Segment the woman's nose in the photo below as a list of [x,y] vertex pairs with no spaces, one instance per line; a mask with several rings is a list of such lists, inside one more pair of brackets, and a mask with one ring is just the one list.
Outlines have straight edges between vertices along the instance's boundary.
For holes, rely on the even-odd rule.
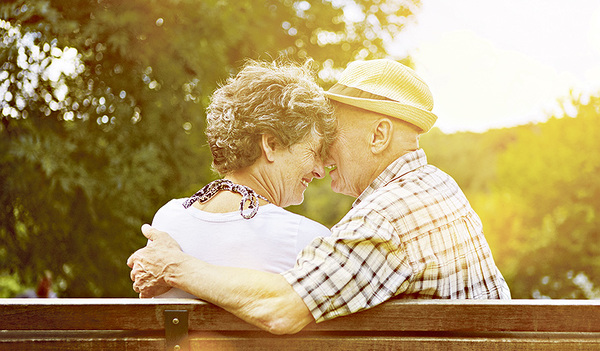
[[313,173],[314,178],[320,179],[324,178],[325,174],[325,170],[324,167],[323,162],[320,161],[316,163],[312,173]]

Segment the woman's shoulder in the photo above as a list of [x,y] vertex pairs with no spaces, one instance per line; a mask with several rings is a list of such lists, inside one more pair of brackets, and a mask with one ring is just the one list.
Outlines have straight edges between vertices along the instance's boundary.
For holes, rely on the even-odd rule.
[[166,212],[180,211],[185,209],[183,206],[183,202],[187,199],[183,198],[179,198],[181,199],[172,199],[166,203],[157,210],[156,214],[162,214]]
[[303,215],[296,213],[290,211],[284,208],[282,208],[272,204],[268,204],[260,207],[259,209],[259,213],[263,208],[272,215],[276,215],[304,222],[310,222],[321,225],[317,222]]
[[183,202],[187,199],[183,198],[178,199],[173,199],[169,201],[159,208],[154,215],[153,220],[153,224],[173,221],[174,218],[179,218],[183,216],[187,216],[186,210],[183,206]]
[[291,212],[282,208],[277,208],[281,215],[286,217],[286,221],[293,222],[293,226],[295,235],[296,248],[296,252],[300,252],[314,240],[318,238],[327,237],[331,235],[331,231],[325,226],[318,222],[308,218],[302,215]]
[[[282,220],[290,221],[296,223],[300,232],[312,233],[315,236],[328,236],[330,233],[330,229],[320,223],[302,215],[298,214],[277,206],[271,204],[271,205],[264,206],[267,211],[273,215],[280,216]],[[259,211],[260,214],[260,208]]]

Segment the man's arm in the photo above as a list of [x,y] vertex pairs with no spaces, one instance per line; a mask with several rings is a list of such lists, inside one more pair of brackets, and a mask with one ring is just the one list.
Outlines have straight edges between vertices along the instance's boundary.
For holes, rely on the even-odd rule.
[[172,238],[168,234],[144,225],[141,232],[152,242],[147,246],[137,251],[128,259],[128,264],[132,269],[131,277],[134,281],[134,290],[140,293],[140,297],[151,297],[164,290],[165,285],[178,288],[223,308],[249,323],[275,334],[296,333],[314,319],[302,299],[281,275],[249,269],[211,265],[182,252]]

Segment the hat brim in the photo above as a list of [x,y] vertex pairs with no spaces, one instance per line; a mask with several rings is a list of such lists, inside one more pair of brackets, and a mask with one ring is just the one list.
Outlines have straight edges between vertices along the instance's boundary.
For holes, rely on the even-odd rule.
[[420,128],[425,133],[431,129],[437,120],[437,116],[431,112],[417,107],[400,103],[395,101],[385,100],[380,100],[360,98],[328,92],[326,90],[325,94],[329,99],[377,113],[403,120]]

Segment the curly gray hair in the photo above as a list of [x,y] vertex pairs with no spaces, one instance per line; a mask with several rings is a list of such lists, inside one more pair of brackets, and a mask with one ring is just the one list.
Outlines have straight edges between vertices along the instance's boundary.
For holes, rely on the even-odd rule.
[[302,141],[312,133],[322,138],[324,153],[335,137],[336,125],[332,107],[314,78],[314,73],[308,68],[309,63],[299,66],[291,63],[271,62],[260,62],[251,60],[247,62],[237,75],[228,79],[226,83],[214,92],[208,108],[206,134],[213,157],[213,169],[222,175],[252,165],[261,155],[260,139],[263,134],[269,133],[277,138],[282,147],[289,147]]

